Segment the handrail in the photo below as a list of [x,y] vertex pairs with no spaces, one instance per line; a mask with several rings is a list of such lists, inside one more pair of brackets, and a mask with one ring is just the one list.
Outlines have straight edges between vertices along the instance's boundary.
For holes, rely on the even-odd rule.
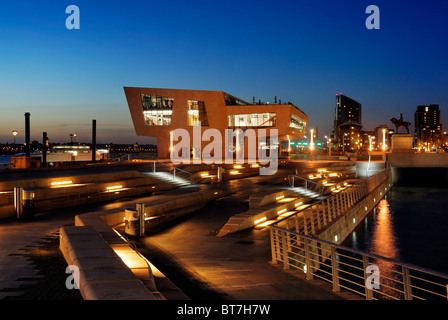
[[176,171],[179,171],[183,173],[187,174],[190,181],[190,184],[193,184],[194,180],[194,174],[185,170],[178,168],[157,160],[152,160],[153,162],[153,171],[154,173],[157,172],[156,169],[156,163],[158,163],[173,169],[173,181],[176,177]]
[[399,264],[403,266],[420,272],[432,274],[432,275],[442,277],[446,277],[448,280],[448,274],[441,272],[429,269],[409,263],[403,262],[389,258],[364,251],[358,249],[352,248],[338,244],[328,241],[320,239],[307,235],[301,234],[291,230],[286,230],[282,228],[277,226],[274,223],[268,226],[279,231],[286,231],[290,233],[312,241],[316,241],[322,244],[325,244],[331,247],[348,251],[375,259],[381,260],[392,263]]
[[[308,183],[311,183],[315,185],[320,188],[319,189],[319,190],[321,194],[324,189],[324,187],[319,185],[319,184],[315,182],[304,178],[293,174],[289,174],[291,175],[288,175],[288,181],[291,187],[293,188],[295,187],[294,180],[295,182],[295,178],[297,178],[301,179],[305,181],[305,188],[308,192]],[[291,181],[291,177],[292,179],[292,184]]]
[[[285,269],[298,269],[306,273],[306,277],[310,280],[316,277],[333,285],[333,291],[339,292],[342,288],[363,296],[368,300],[385,298],[401,300],[440,298],[446,299],[448,287],[448,274],[423,267],[355,249],[282,228],[274,225],[270,225],[272,249],[272,263],[282,262]],[[371,279],[367,268],[372,265],[378,268],[377,273],[380,286],[376,288],[366,285]],[[319,252],[328,252],[326,256]],[[395,291],[392,295],[390,290]]]
[[[344,193],[348,192],[348,190],[353,190],[356,188],[358,188],[362,190],[364,187],[368,187],[370,181],[374,179],[379,175],[382,174],[386,173],[386,176],[383,181],[385,181],[389,176],[389,171],[385,169],[384,169],[379,172],[373,176],[367,178],[357,183],[356,183],[349,189],[341,192]],[[321,204],[329,200],[328,199],[327,197],[326,199],[322,199],[315,202],[311,206],[304,210],[309,210],[313,207],[316,207]],[[279,223],[291,218],[295,216],[297,214],[293,214],[285,217],[276,221],[274,224],[279,224]],[[365,191],[369,192],[372,190],[366,190]],[[314,181],[309,181],[312,182]]]
[[[378,173],[329,198],[319,201],[297,214],[289,216],[270,224],[272,263],[283,263],[284,269],[298,269],[303,271],[308,279],[313,279],[314,276],[332,284],[334,291],[338,291],[342,288],[363,296],[367,299],[427,299],[428,297],[447,298],[448,290],[448,274],[366,252],[314,237],[313,232],[322,222],[325,226],[327,221],[346,214],[348,209],[365,201],[365,196],[373,192],[374,196],[379,198],[384,195],[384,191],[390,186],[390,178],[389,171],[385,169]],[[366,269],[371,265],[377,266],[381,281],[381,290],[367,286],[370,275]],[[303,218],[303,226],[298,225],[298,217]],[[336,208],[332,207],[342,203],[345,205]],[[366,211],[371,204],[366,204]],[[363,284],[361,280],[365,280]]]

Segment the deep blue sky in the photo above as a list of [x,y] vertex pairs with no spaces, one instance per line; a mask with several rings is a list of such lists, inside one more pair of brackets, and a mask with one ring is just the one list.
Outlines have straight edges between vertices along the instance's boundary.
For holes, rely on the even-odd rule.
[[[131,143],[152,141],[135,135],[122,86],[135,86],[186,89],[221,90],[246,100],[274,101],[274,96],[297,105],[310,116],[310,127],[318,127],[321,137],[331,130],[336,93],[343,93],[363,104],[363,129],[370,130],[381,124],[391,125],[389,119],[403,113],[405,120],[413,122],[416,106],[420,104],[440,104],[444,128],[448,130],[448,40],[448,4],[445,0],[413,1],[346,0],[310,1],[172,1],[99,1],[91,0],[18,1],[2,2],[0,9],[0,142],[12,141],[12,130],[19,130],[18,143],[24,140],[24,112],[31,112],[32,139],[42,140],[42,131],[47,131],[52,142],[68,142],[70,133],[77,132],[80,141],[90,141],[91,119],[97,119],[99,142]],[[366,7],[372,3],[381,9],[381,30],[369,30],[365,27]],[[65,8],[72,4],[78,5],[81,15],[81,30],[67,30]]]

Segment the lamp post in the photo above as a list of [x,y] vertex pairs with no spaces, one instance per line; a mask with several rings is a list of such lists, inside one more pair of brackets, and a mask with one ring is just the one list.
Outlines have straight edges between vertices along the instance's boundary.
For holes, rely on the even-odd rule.
[[18,133],[16,130],[13,130],[12,133],[14,137],[14,146],[16,143],[16,137]]
[[310,159],[312,162],[313,158],[314,142],[313,143],[314,135],[314,129],[311,129],[310,131],[311,135],[310,142]]

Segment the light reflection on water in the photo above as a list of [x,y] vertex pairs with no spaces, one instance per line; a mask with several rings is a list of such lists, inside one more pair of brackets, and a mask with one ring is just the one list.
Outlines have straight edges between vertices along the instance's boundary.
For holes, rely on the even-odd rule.
[[[426,268],[447,273],[446,257],[448,256],[448,248],[446,238],[448,231],[448,191],[444,189],[400,188],[394,187],[369,215],[361,222],[352,234],[345,240],[343,245],[395,260],[412,264]],[[394,267],[390,262],[377,260],[371,263],[377,263],[381,271],[381,283],[387,284],[390,279],[400,279],[401,268]],[[389,290],[388,294],[397,297],[396,293]],[[389,289],[384,285],[383,290]]]
[[372,238],[371,242],[368,247],[368,251],[374,254],[382,256],[396,260],[399,260],[399,252],[397,246],[397,239],[395,235],[394,228],[394,223],[391,216],[390,207],[388,200],[384,199],[379,202],[376,208],[376,218],[374,224]]

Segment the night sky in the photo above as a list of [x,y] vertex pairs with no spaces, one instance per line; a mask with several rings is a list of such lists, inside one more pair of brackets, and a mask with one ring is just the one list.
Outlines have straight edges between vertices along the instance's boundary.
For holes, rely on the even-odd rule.
[[[147,143],[155,140],[136,137],[123,90],[123,86],[210,90],[224,91],[251,103],[253,95],[258,100],[274,102],[274,96],[285,102],[290,101],[302,109],[310,118],[309,128],[318,127],[320,138],[331,131],[336,93],[342,93],[360,102],[363,109],[363,128],[369,131],[382,124],[392,125],[388,119],[403,114],[405,120],[413,123],[417,104],[440,104],[443,129],[448,130],[448,2],[443,0],[415,1],[342,0],[314,1],[171,1],[76,1],[17,1],[1,2],[0,9],[0,143],[13,142],[12,130],[20,131],[16,142],[24,142],[24,112],[31,112],[31,139],[41,141],[43,131],[47,131],[51,142],[70,142],[69,133],[77,133],[79,142],[90,142],[92,118],[97,120],[98,143]],[[374,4],[380,8],[380,30],[368,30],[365,25],[367,6]],[[80,8],[80,30],[66,29],[66,7],[73,4]]]

